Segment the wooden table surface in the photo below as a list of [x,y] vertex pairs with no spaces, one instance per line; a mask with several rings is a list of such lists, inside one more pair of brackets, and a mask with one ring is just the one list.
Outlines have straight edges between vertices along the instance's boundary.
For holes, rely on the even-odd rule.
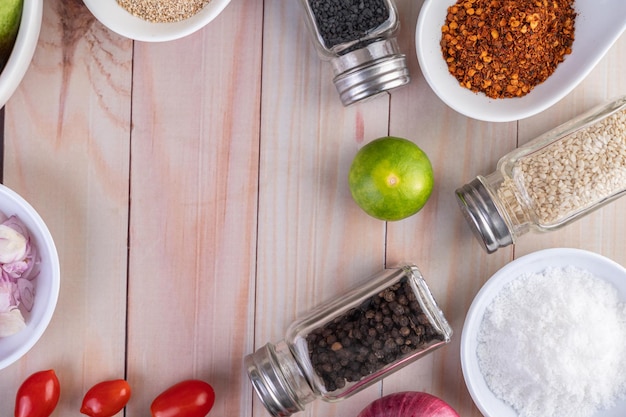
[[[375,100],[343,108],[333,85],[330,65],[317,57],[296,0],[234,1],[205,29],[180,40],[157,44],[134,42],[115,34],[95,20],[80,0],[45,0],[43,28],[32,64],[22,83],[5,108],[3,183],[24,196],[47,222],[59,251],[62,275],[61,291],[55,315],[41,340],[20,361],[0,371],[0,416],[12,416],[15,390],[32,372],[53,367],[61,380],[62,394],[55,416],[77,416],[85,390],[101,380],[127,378],[134,392],[123,416],[148,417],[151,400],[168,386],[187,378],[203,378],[215,387],[217,398],[211,417],[267,416],[244,372],[242,357],[269,341],[281,340],[288,323],[321,302],[339,294],[387,266],[410,260],[418,265],[455,331],[452,343],[347,400],[332,405],[317,400],[300,416],[351,417],[380,395],[405,390],[427,391],[446,400],[464,417],[481,416],[468,394],[460,368],[459,345],[463,321],[474,295],[494,272],[516,257],[544,248],[573,247],[598,252],[626,266],[626,199],[619,200],[560,231],[521,238],[518,244],[487,255],[475,240],[455,202],[454,190],[479,174],[491,173],[500,155],[610,97],[626,93],[626,37],[622,36],[584,82],[555,106],[532,118],[510,123],[484,123],[464,117],[443,104],[424,81],[414,51],[414,29],[422,1],[398,0],[402,26],[399,43],[408,56],[411,84]],[[424,210],[401,222],[385,223],[369,217],[353,203],[346,180],[350,162],[361,144],[388,134],[410,138],[426,151],[434,166],[436,187]]]

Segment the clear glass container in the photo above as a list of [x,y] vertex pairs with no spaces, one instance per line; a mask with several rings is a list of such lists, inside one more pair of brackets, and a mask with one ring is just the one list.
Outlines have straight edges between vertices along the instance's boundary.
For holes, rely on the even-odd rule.
[[324,304],[290,325],[282,341],[267,344],[245,358],[245,365],[250,379],[259,397],[272,416],[289,416],[304,409],[306,404],[318,398],[331,402],[340,400],[370,385],[427,353],[449,342],[452,331],[442,312],[437,305],[419,270],[414,266],[403,266],[396,269],[387,269],[366,280],[363,285]]
[[300,0],[305,12],[307,25],[312,35],[315,46],[321,58],[331,62],[334,75],[334,82],[342,102],[345,106],[406,84],[410,81],[405,55],[401,53],[395,36],[399,28],[398,12],[393,0]]
[[621,196],[626,190],[626,95],[596,107],[549,131],[501,158],[494,173],[484,176],[480,176],[455,191],[461,208],[473,231],[489,254],[515,242],[518,237],[530,231],[545,232],[558,229]]

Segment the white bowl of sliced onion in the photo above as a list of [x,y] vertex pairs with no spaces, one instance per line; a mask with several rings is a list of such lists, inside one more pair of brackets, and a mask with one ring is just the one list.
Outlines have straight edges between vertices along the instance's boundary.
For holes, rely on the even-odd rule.
[[0,369],[7,367],[21,358],[36,344],[49,324],[57,304],[60,286],[60,270],[58,254],[52,237],[45,223],[35,209],[19,195],[8,187],[0,184]]

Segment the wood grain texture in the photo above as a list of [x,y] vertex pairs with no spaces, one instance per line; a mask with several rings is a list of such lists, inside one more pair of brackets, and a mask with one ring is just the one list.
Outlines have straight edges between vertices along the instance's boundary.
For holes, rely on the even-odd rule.
[[[384,224],[365,215],[351,199],[347,181],[349,165],[360,144],[367,140],[387,134],[388,95],[347,108],[342,106],[332,80],[331,65],[319,59],[304,22],[299,2],[265,1],[264,51],[259,202],[259,217],[257,287],[255,326],[255,348],[282,339],[288,324],[320,303],[354,286],[384,266]],[[356,414],[362,402],[356,401],[332,405],[320,402],[313,403],[303,415],[343,416]],[[255,401],[255,415],[265,415],[260,402]],[[375,388],[362,395],[365,400],[376,397]]]
[[25,79],[6,107],[4,183],[25,197],[41,215],[53,235],[60,256],[61,288],[57,309],[50,325],[37,345],[19,362],[0,372],[0,416],[13,415],[14,394],[21,381],[37,370],[55,368],[64,389],[55,415],[76,415],[84,391],[98,380],[124,377],[126,356],[125,343],[129,159],[132,42],[114,35],[97,22],[79,0],[45,1],[43,25],[37,50]]
[[[370,101],[343,108],[333,84],[331,66],[316,54],[298,0],[233,1],[209,26],[186,38],[164,43],[133,42],[115,35],[95,20],[79,0],[46,0],[40,44],[24,81],[5,109],[4,182],[32,203],[49,225],[61,256],[62,284],[58,310],[42,339],[20,362],[0,371],[0,416],[11,416],[15,392],[23,379],[39,369],[55,368],[62,382],[61,404],[53,416],[78,416],[83,393],[100,380],[124,377],[132,384],[133,396],[122,417],[147,417],[151,400],[166,387],[187,378],[202,378],[214,386],[218,397],[211,417],[268,417],[245,375],[242,357],[267,343],[282,340],[289,324],[316,306],[367,280],[380,269],[411,261],[419,267],[455,332],[450,344],[345,401],[331,404],[316,400],[299,416],[351,417],[380,395],[406,390],[426,391],[446,399],[463,417],[481,417],[464,384],[458,353],[463,322],[474,296],[489,277],[512,259],[542,248],[568,246],[599,252],[626,266],[624,198],[555,233],[524,236],[514,245],[487,256],[473,236],[455,202],[454,190],[480,174],[492,173],[500,156],[609,97],[625,94],[626,39],[622,37],[583,83],[557,105],[530,119],[508,123],[486,123],[469,119],[448,108],[431,90],[421,74],[414,48],[415,25],[423,1],[397,0],[401,21],[399,45],[407,55],[412,83]],[[435,171],[434,194],[420,213],[400,222],[385,223],[367,216],[351,199],[347,178],[351,160],[362,144],[388,134],[412,139],[429,155]]]
[[470,232],[458,207],[454,193],[455,189],[472,179],[479,173],[491,172],[500,156],[516,147],[517,123],[488,123],[471,120],[450,109],[437,98],[421,75],[415,51],[414,29],[422,2],[398,2],[404,30],[401,34],[415,80],[408,86],[392,94],[390,132],[394,135],[409,138],[424,150],[431,160],[435,176],[435,188],[426,206],[415,216],[388,225],[387,246],[388,264],[411,261],[419,267],[454,331],[451,343],[387,379],[383,382],[385,394],[404,390],[425,391],[445,399],[463,416],[481,416],[474,406],[465,387],[459,362],[460,337],[465,316],[474,295],[490,275],[512,258],[512,247],[491,255],[486,254]]
[[197,378],[210,381],[218,395],[213,414],[224,416],[250,415],[251,391],[242,371],[242,356],[251,349],[254,332],[254,291],[260,107],[262,3],[244,4],[235,2],[205,29],[181,40],[160,44],[135,43],[131,183],[131,220],[129,247],[128,381],[136,388],[134,400],[128,407],[128,415],[145,415],[153,397],[182,379]]

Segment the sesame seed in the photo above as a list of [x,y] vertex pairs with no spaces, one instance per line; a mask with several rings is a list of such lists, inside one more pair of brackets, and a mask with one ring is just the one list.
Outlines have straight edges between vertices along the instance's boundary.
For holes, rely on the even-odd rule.
[[157,23],[177,22],[189,18],[197,13],[211,1],[209,0],[117,0],[118,4],[124,8],[133,15],[150,22]]
[[[566,221],[584,210],[601,202],[626,189],[626,110],[622,110],[593,125],[574,132],[567,136],[523,157],[515,162],[512,171],[512,178],[505,179],[498,190],[498,194],[514,224],[522,224],[528,221],[529,215],[545,226],[553,226]],[[532,213],[527,213],[523,209],[525,199],[530,203]]]

